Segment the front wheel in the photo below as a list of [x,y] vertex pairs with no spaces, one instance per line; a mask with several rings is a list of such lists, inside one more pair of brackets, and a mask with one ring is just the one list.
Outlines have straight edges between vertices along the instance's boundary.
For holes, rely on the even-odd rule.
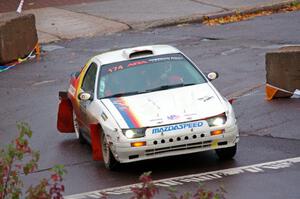
[[237,150],[237,144],[236,144],[232,147],[218,149],[214,150],[216,151],[216,153],[220,159],[224,160],[228,160],[232,159],[235,155]]
[[106,168],[107,168],[111,170],[116,170],[119,164],[119,163],[114,157],[110,149],[109,144],[107,141],[106,137],[103,132],[101,138],[101,143],[103,159]]

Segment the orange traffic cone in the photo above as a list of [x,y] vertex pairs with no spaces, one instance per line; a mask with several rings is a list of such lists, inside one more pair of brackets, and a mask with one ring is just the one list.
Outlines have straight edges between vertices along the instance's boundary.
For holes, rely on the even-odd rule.
[[293,94],[293,92],[283,89],[273,86],[267,83],[266,86],[265,90],[266,94],[266,100],[270,101],[271,100],[274,98],[282,98],[291,97]]
[[268,84],[267,83],[265,88],[266,96],[266,100],[270,101],[271,100],[272,100],[275,95],[276,94],[278,90],[277,89],[273,87]]

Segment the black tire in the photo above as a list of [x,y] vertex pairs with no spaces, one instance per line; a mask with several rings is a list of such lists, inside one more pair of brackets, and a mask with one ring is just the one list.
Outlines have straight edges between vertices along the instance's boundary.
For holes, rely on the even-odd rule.
[[85,138],[83,137],[82,133],[78,124],[77,118],[75,113],[73,110],[73,123],[76,136],[78,140],[81,144],[85,144],[86,142]]
[[236,144],[232,147],[225,148],[219,149],[217,149],[215,150],[217,155],[218,155],[219,159],[224,160],[228,160],[233,159],[234,155],[235,156],[237,149],[237,144]]
[[102,153],[103,157],[103,161],[105,165],[106,168],[110,170],[117,170],[119,166],[120,163],[115,159],[113,155],[107,142],[106,136],[102,132],[101,141]]

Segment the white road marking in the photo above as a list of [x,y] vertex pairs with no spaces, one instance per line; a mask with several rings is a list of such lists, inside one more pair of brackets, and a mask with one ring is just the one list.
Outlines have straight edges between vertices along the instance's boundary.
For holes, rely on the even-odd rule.
[[242,49],[240,48],[232,48],[234,49],[227,50],[221,53],[221,55],[225,56],[230,55]]
[[44,80],[46,81],[37,82],[32,84],[32,86],[39,86],[45,84],[52,83],[56,81],[57,80]]
[[49,45],[42,45],[42,51],[49,52],[50,52],[60,49],[64,49],[64,47],[62,46],[51,44],[47,44]]
[[[275,161],[268,162],[238,167],[208,172],[188,175],[182,176],[163,179],[154,181],[155,184],[160,187],[167,187],[177,185],[181,185],[185,183],[194,182],[202,182],[211,180],[218,179],[228,176],[236,175],[244,173],[252,173],[265,172],[265,170],[274,170],[286,168],[290,167],[295,164],[300,162],[300,157],[291,158]],[[78,194],[66,196],[63,198],[68,199],[84,199],[97,198],[101,197],[105,195],[118,195],[131,193],[131,188],[141,185],[138,183],[124,186],[110,188],[89,192]]]

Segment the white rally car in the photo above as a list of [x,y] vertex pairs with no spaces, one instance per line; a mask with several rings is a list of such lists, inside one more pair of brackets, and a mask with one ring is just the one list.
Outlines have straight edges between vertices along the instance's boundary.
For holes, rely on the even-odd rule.
[[80,141],[86,141],[91,144],[95,161],[103,159],[107,168],[112,169],[120,163],[124,163],[175,155],[186,154],[210,150],[215,150],[220,159],[229,159],[235,155],[239,138],[238,129],[234,112],[230,103],[223,97],[219,93],[210,82],[217,77],[217,73],[212,72],[205,76],[184,54],[174,47],[166,45],[152,45],[125,49],[108,52],[98,55],[89,60],[82,70],[71,75],[70,85],[67,92],[60,92],[60,101],[57,124],[59,132],[75,132]]

